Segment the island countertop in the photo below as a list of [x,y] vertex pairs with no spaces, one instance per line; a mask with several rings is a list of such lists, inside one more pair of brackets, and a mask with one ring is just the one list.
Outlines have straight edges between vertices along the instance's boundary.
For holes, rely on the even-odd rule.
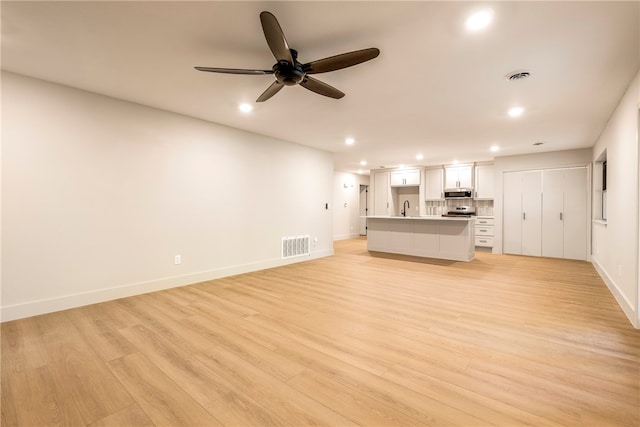
[[445,217],[441,215],[412,216],[401,216],[379,215],[374,216],[361,216],[362,218],[371,219],[377,219],[410,220],[433,220],[456,221],[472,221],[476,219],[474,216],[468,217],[461,217],[463,216],[455,217]]

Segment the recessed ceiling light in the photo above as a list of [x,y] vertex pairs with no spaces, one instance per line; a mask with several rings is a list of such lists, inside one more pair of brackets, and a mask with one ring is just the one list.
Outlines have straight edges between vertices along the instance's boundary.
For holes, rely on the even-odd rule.
[[239,105],[240,112],[241,111],[245,113],[251,112],[253,110],[253,106],[251,104],[245,103],[243,103]]
[[367,164],[366,160],[361,160],[360,163],[361,166],[365,166]]
[[517,117],[522,115],[524,111],[524,108],[522,107],[514,107],[508,110],[508,115],[512,117]]
[[420,153],[416,155],[416,160],[423,160],[424,157],[423,154]]
[[346,138],[345,143],[348,145],[353,145],[355,143],[355,139],[353,138]]
[[495,152],[499,151],[499,146],[495,145],[494,145],[490,147],[490,151]]
[[475,31],[480,30],[487,27],[491,22],[493,18],[493,10],[487,9],[475,13],[468,17],[465,23],[466,28],[471,31]]

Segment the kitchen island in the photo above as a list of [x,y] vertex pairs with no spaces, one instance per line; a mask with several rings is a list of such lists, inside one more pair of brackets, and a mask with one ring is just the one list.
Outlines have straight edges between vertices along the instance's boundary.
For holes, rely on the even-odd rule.
[[367,250],[373,251],[459,261],[471,261],[475,256],[474,229],[475,217],[467,217],[419,216],[414,217],[392,216],[367,216]]

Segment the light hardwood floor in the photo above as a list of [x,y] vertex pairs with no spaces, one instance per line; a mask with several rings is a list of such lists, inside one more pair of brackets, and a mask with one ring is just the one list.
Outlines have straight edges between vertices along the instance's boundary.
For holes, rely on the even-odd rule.
[[367,253],[364,239],[335,242],[336,256],[2,324],[2,426],[68,425],[73,426],[281,426],[325,425],[412,426],[639,426],[640,332],[632,328],[589,262],[481,254],[471,263],[438,261]]

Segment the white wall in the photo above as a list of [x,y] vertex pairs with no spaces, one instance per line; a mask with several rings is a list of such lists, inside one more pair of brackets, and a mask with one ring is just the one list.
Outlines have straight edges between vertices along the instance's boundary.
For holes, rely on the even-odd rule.
[[[308,234],[319,239],[312,249],[312,258],[332,254],[332,214],[323,206],[332,200],[333,159],[330,153],[10,73],[2,73],[2,321],[283,264],[280,258],[281,236]],[[182,265],[174,265],[174,255],[182,255]]]
[[607,225],[593,224],[593,246],[592,261],[625,312],[635,326],[640,327],[638,264],[639,260],[638,244],[639,240],[639,206],[638,199],[639,195],[638,118],[640,103],[640,72],[631,83],[594,147],[592,160],[595,161],[606,148],[607,155]]
[[359,229],[360,216],[359,207],[359,197],[360,185],[369,185],[369,176],[356,174],[345,172],[335,171],[333,177],[333,204],[331,208],[333,215],[333,240],[339,240],[353,238],[360,236]]
[[512,171],[543,169],[560,167],[579,166],[590,165],[592,158],[592,149],[587,149],[569,150],[523,155],[495,157],[494,161],[495,179],[494,214],[494,242],[493,253],[498,254],[502,254],[503,230],[503,173]]

